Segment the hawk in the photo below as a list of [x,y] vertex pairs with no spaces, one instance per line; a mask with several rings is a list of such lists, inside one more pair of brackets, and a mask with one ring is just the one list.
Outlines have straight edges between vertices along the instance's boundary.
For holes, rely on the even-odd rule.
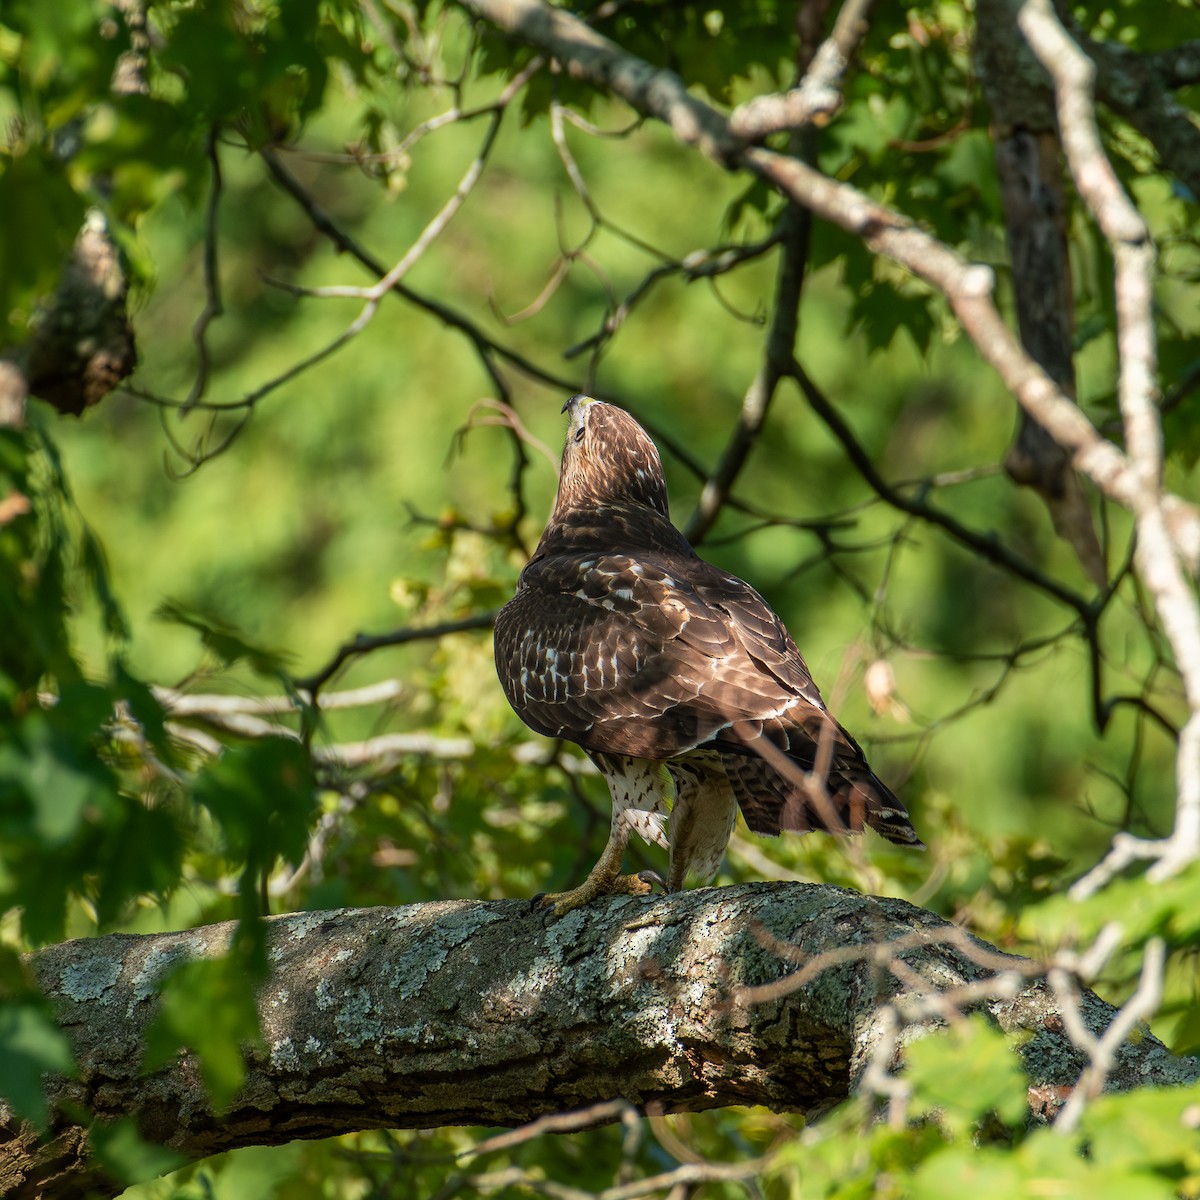
[[707,884],[719,868],[740,807],[750,830],[765,835],[813,830],[857,834],[868,824],[890,841],[923,849],[902,802],[872,773],[858,744],[829,713],[794,641],[765,600],[749,584],[701,559],[669,519],[665,481],[657,447],[624,409],[577,394],[563,408],[570,416],[556,501],[544,533],[495,624],[494,659],[505,694],[519,717],[536,732],[578,744],[606,778],[613,800],[611,831],[605,850],[582,886],[543,898],[559,916],[605,893],[646,893],[653,874],[621,875],[622,858],[631,831],[669,850],[667,891],[679,890],[689,874]]

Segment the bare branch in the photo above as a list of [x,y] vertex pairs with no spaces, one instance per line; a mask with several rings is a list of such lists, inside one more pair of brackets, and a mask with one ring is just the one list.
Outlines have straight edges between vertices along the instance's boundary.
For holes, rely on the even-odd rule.
[[209,326],[223,314],[218,263],[218,249],[217,226],[223,187],[219,153],[218,128],[214,126],[209,130],[206,149],[210,167],[211,183],[205,214],[205,227],[203,249],[203,268],[205,292],[205,305],[193,325],[192,336],[197,355],[196,373],[188,395],[180,406],[181,415],[189,412],[206,394],[211,365],[207,337]]
[[[1153,843],[1154,878],[1164,878],[1200,856],[1200,606],[1185,574],[1184,551],[1173,536],[1162,488],[1162,436],[1157,402],[1157,352],[1153,318],[1153,276],[1156,250],[1144,220],[1124,191],[1100,143],[1092,97],[1094,66],[1067,34],[1048,0],[1025,0],[1017,21],[1039,60],[1053,78],[1062,143],[1077,188],[1110,245],[1114,257],[1119,372],[1118,391],[1129,457],[1125,503],[1134,511],[1138,530],[1137,562],[1173,650],[1184,683],[1190,714],[1179,739],[1176,763],[1177,803],[1174,835],[1162,843]],[[1076,895],[1096,888],[1112,871],[1104,863],[1076,886]],[[1112,854],[1124,860],[1130,851],[1127,844]]]
[[818,48],[810,66],[797,86],[783,94],[769,94],[757,96],[734,109],[729,118],[729,129],[734,136],[749,142],[757,142],[774,132],[827,122],[842,104],[841,88],[845,73],[867,29],[867,19],[874,0],[844,0],[831,34]]
[[420,640],[434,640],[453,633],[492,628],[498,610],[489,610],[460,619],[422,627],[401,628],[385,634],[373,635],[360,634],[341,646],[327,665],[314,674],[295,681],[298,688],[308,693],[315,704],[322,686],[350,659],[385,647],[401,645]]

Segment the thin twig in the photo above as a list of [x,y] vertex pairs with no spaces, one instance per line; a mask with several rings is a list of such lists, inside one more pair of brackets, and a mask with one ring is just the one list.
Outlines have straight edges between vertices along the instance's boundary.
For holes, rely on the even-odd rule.
[[348,660],[379,649],[424,640],[434,640],[453,633],[489,629],[494,624],[498,609],[493,609],[463,618],[433,625],[401,628],[385,634],[372,635],[360,634],[351,640],[342,644],[327,664],[312,675],[295,680],[298,689],[307,693],[315,705],[321,688]]
[[218,128],[214,126],[209,129],[206,147],[212,180],[206,209],[203,257],[203,268],[206,302],[193,327],[192,334],[197,354],[196,375],[187,397],[180,407],[181,414],[187,414],[204,395],[209,381],[210,361],[207,339],[208,326],[223,314],[218,264],[217,237],[217,223],[223,186],[218,147]]
[[841,87],[846,70],[867,30],[867,19],[874,0],[844,0],[830,36],[818,48],[808,69],[796,87],[783,94],[776,93],[757,96],[739,106],[730,115],[729,128],[736,137],[756,142],[775,132],[828,122],[842,104]]

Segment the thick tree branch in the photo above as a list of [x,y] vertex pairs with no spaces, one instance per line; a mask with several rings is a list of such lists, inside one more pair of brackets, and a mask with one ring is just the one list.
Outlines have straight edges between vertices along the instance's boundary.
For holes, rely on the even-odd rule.
[[[0,1192],[12,1200],[37,1195],[52,1174],[59,1199],[112,1190],[88,1156],[86,1137],[69,1113],[93,1111],[101,1122],[134,1115],[144,1136],[196,1158],[234,1147],[332,1135],[366,1128],[515,1123],[617,1097],[678,1111],[751,1103],[817,1115],[859,1089],[868,1071],[887,1073],[897,1027],[943,1019],[953,1010],[982,1007],[1003,1029],[1031,1035],[1021,1048],[1033,1088],[1069,1090],[1089,1065],[1088,1054],[1072,1044],[1038,965],[1000,953],[911,904],[816,885],[759,883],[648,899],[615,897],[555,921],[523,901],[430,903],[397,909],[344,910],[277,917],[269,922],[270,975],[257,994],[265,1044],[249,1053],[246,1085],[223,1115],[212,1112],[191,1053],[166,1070],[141,1075],[144,1041],[163,976],[184,959],[220,956],[230,945],[232,923],[180,933],[107,937],[64,943],[37,953],[32,968],[75,1046],[79,1077],[46,1084],[55,1122],[45,1146],[0,1111]],[[1173,1058],[1153,1036],[1116,1051],[1108,1079],[1114,1089],[1195,1079],[1200,1063]],[[1102,1039],[1116,1012],[1089,992],[1081,993],[1078,1013],[1093,1039]]]

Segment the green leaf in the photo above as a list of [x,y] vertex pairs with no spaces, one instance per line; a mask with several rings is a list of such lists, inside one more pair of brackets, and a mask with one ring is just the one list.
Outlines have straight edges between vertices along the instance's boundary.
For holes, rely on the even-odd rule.
[[1095,1161],[1085,1153],[1085,1147],[1079,1136],[1065,1137],[1055,1129],[1043,1128],[1036,1131],[1018,1147],[1015,1157],[1023,1176],[1021,1195],[1035,1194],[1085,1197],[1089,1200],[1171,1200],[1178,1195],[1171,1183],[1143,1168],[1149,1164],[1129,1162],[1126,1166],[1119,1167]]
[[74,1074],[74,1062],[70,1043],[40,1004],[32,1000],[0,1002],[0,1093],[11,1105],[15,1113],[41,1129],[46,1129],[49,1115],[42,1086],[42,1075],[51,1072],[62,1075]]
[[866,287],[857,297],[851,311],[852,323],[860,323],[873,351],[887,350],[900,331],[907,332],[922,355],[927,351],[934,327],[934,321],[927,299],[902,296],[886,284]]
[[269,865],[279,855],[297,863],[307,847],[308,825],[315,812],[316,794],[307,752],[296,740],[274,737],[231,746],[217,759],[206,765],[195,781],[194,798],[210,811],[222,829],[228,854],[235,860]]
[[98,836],[93,837],[87,870],[94,878],[94,902],[98,921],[103,926],[120,919],[130,902],[143,895],[165,895],[179,880],[182,867],[184,845],[181,829],[173,812],[165,806],[147,807],[137,799],[120,795],[107,814]]
[[204,645],[227,666],[243,660],[260,673],[276,677],[282,674],[287,659],[282,651],[269,649],[252,644],[235,628],[218,618],[188,607],[179,601],[165,599],[154,612],[159,619],[190,628],[199,634]]
[[262,1043],[254,994],[254,975],[246,970],[242,954],[235,952],[223,958],[189,961],[173,971],[163,985],[160,1009],[147,1033],[143,1073],[150,1073],[171,1064],[181,1050],[190,1049],[196,1054],[205,1085],[217,1112],[225,1109],[243,1084],[246,1072],[244,1045]]
[[1112,1171],[1142,1169],[1151,1166],[1192,1174],[1200,1171],[1200,1082],[1183,1087],[1163,1088],[1144,1088],[1127,1094],[1102,1096],[1087,1107],[1080,1127],[1089,1141],[1090,1155],[1098,1167]]
[[985,129],[972,129],[954,140],[939,160],[934,172],[938,180],[946,184],[952,194],[940,197],[942,203],[953,206],[967,199],[975,209],[985,208],[987,217],[1000,220],[1002,209],[995,165],[995,145],[989,131]]
[[187,1161],[186,1157],[164,1146],[145,1141],[139,1134],[136,1122],[130,1118],[124,1118],[113,1122],[93,1124],[89,1130],[89,1143],[101,1165],[117,1181],[130,1185],[160,1176],[183,1166]]
[[1051,1129],[1040,1129],[1012,1151],[958,1144],[931,1157],[916,1170],[908,1196],[913,1200],[944,1200],[948,1197],[970,1196],[971,1200],[1011,1200],[1016,1197],[1052,1196],[1085,1197],[1089,1200],[1169,1200],[1178,1194],[1168,1181],[1145,1171],[1113,1169],[1089,1161],[1082,1152],[1078,1138],[1065,1137]]
[[952,1130],[961,1131],[992,1111],[1008,1126],[1020,1125],[1026,1115],[1028,1082],[1019,1058],[1007,1037],[977,1014],[946,1029],[915,1041],[906,1048],[906,1078],[913,1088],[913,1101],[919,1111],[939,1110],[940,1119]]
[[0,344],[25,341],[36,304],[54,290],[67,255],[82,224],[87,202],[73,187],[62,164],[44,147],[34,145],[12,156],[0,156],[0,196],[7,228],[21,230],[21,236],[0,237]]
[[123,37],[99,37],[96,6],[89,0],[58,0],[50,5],[36,0],[8,0],[5,6],[5,24],[23,35],[20,63],[26,84],[39,93],[42,111],[51,116],[51,125],[72,117],[85,102],[89,93],[94,94],[108,87],[117,57],[129,44]]
[[1115,920],[1123,926],[1124,944],[1131,952],[1152,935],[1164,936],[1170,945],[1184,945],[1195,942],[1200,933],[1200,863],[1194,863],[1167,880],[1152,883],[1143,875],[1114,880],[1098,893],[1082,901],[1075,901],[1062,894],[1021,913],[1021,933],[1032,941],[1053,944],[1068,941],[1087,943],[1094,939],[1100,929]]
[[101,923],[120,917],[127,902],[146,892],[166,892],[178,879],[182,856],[182,839],[176,819],[169,806],[147,807],[141,799],[122,794],[120,778],[99,752],[104,723],[112,717],[114,696],[108,689],[78,682],[65,687],[53,708],[32,710],[0,736],[0,907],[21,906],[23,932],[36,943],[62,936],[68,895],[90,894]]
[[98,602],[105,631],[108,636],[118,642],[128,641],[129,633],[128,626],[111,586],[106,556],[102,545],[90,526],[84,521],[78,535],[80,564],[91,592]]
[[228,0],[209,0],[192,6],[173,8],[173,20],[157,61],[183,84],[187,98],[182,106],[196,124],[237,123],[254,146],[290,133],[320,104],[328,79],[328,68],[313,35],[321,21],[318,0],[291,0],[284,5],[256,6],[236,4]]
[[1023,1195],[1021,1172],[1012,1157],[1004,1155],[989,1147],[978,1148],[967,1145],[958,1145],[932,1156],[918,1167],[911,1179],[907,1196],[908,1200],[947,1200],[951,1197],[968,1197],[972,1200],[1010,1200]]
[[[89,807],[99,804],[113,792],[115,782],[110,771],[101,763],[90,743],[79,737],[97,729],[87,713],[72,703],[79,691],[72,691],[65,710],[79,719],[79,731],[65,730],[47,714],[35,710],[18,725],[13,739],[0,747],[0,829],[7,829],[10,837],[17,832],[12,822],[19,822],[25,832],[44,847],[62,846],[74,837]],[[28,824],[19,816],[28,813]]]
[[111,666],[114,689],[126,703],[130,713],[140,725],[147,741],[161,760],[169,765],[175,765],[177,758],[174,742],[166,730],[166,715],[162,705],[150,687],[130,673],[122,660],[118,659]]
[[1188,1006],[1174,1032],[1170,1048],[1175,1055],[1190,1056],[1200,1054],[1200,1001],[1193,996],[1192,1001]]

